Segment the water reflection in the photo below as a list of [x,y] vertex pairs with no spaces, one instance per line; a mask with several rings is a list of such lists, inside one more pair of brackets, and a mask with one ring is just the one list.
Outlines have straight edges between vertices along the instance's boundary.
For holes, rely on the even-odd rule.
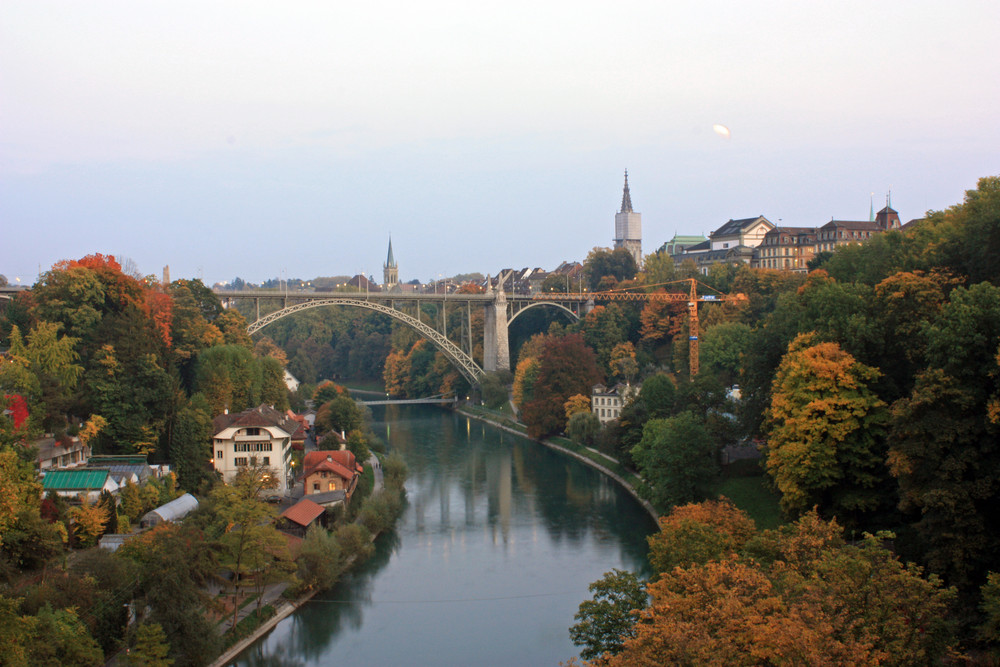
[[577,654],[566,633],[578,604],[588,596],[587,585],[613,566],[646,572],[646,536],[656,526],[634,500],[607,478],[571,459],[526,440],[454,413],[418,406],[389,406],[374,413],[385,421],[375,426],[386,433],[390,447],[404,457],[410,468],[407,490],[409,505],[395,532],[379,538],[375,556],[363,567],[283,621],[235,664],[270,665],[277,655],[287,664],[321,665],[353,658],[378,664],[555,664]]

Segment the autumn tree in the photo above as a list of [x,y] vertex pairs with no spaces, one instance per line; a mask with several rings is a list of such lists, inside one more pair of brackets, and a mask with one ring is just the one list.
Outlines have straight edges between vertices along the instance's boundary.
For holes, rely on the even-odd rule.
[[689,567],[693,565],[702,565],[713,560],[723,560],[739,552],[756,532],[755,522],[726,498],[698,503],[675,506],[670,513],[659,520],[660,530],[648,538],[650,563],[657,573],[672,571],[676,567]]
[[610,356],[610,369],[614,375],[630,385],[638,371],[638,365],[636,359],[636,353],[634,345],[630,342],[626,341],[615,346],[612,350]]
[[569,397],[576,394],[589,394],[592,386],[598,381],[599,377],[594,353],[586,346],[580,334],[570,334],[563,336],[546,336],[538,362],[538,371],[533,390],[533,398],[523,405],[523,418],[528,428],[529,435],[536,438],[565,430],[566,421],[564,404]]
[[885,405],[867,386],[878,377],[878,371],[859,363],[836,344],[818,342],[816,335],[799,335],[789,346],[775,376],[770,407],[767,413],[769,428],[765,465],[782,495],[781,506],[788,514],[796,515],[817,504],[824,512],[854,517],[877,509],[886,502],[878,487],[885,479],[885,448],[884,433],[887,415]]
[[[950,611],[955,595],[933,576],[925,577],[919,567],[901,562],[881,544],[892,535],[867,535],[859,544],[845,544],[840,527],[809,511],[791,526],[747,536],[747,522],[728,513],[718,522],[724,535],[717,540],[697,538],[696,542],[727,545],[708,554],[708,558],[696,557],[663,572],[648,588],[652,601],[640,614],[633,637],[626,639],[621,651],[603,663],[611,665],[658,664],[752,665],[763,664],[934,664],[949,652],[955,636]],[[671,521],[675,529],[691,524],[709,528],[713,523],[698,520],[699,513],[694,507],[682,509],[692,520]]]

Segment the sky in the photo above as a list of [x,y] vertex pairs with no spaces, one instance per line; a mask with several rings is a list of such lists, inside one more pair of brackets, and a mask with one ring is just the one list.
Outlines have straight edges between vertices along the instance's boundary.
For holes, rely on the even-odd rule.
[[[1000,4],[994,0],[896,1],[528,1],[209,2],[4,0],[0,5],[0,274],[29,285],[55,262],[98,252],[131,259],[144,274],[218,281],[371,274],[379,281],[390,234],[401,281],[532,266],[552,269],[564,260],[583,260],[593,247],[610,246],[627,168],[634,209],[642,213],[643,251],[648,253],[676,234],[708,234],[730,219],[763,215],[776,224],[816,227],[832,219],[868,219],[871,199],[881,209],[888,193],[904,221],[959,203],[980,177],[1000,174]],[[728,139],[712,129],[717,123],[730,128]]]

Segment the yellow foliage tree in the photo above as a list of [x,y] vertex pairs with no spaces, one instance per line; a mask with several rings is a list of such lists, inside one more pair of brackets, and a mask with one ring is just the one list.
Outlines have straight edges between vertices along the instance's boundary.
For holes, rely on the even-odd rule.
[[83,546],[92,546],[100,535],[109,519],[106,508],[98,504],[90,504],[86,497],[81,495],[81,505],[71,508],[70,513],[74,523],[73,530]]
[[577,394],[572,396],[565,401],[564,406],[567,421],[573,417],[573,415],[580,413],[589,413],[591,409],[590,398],[581,394]]

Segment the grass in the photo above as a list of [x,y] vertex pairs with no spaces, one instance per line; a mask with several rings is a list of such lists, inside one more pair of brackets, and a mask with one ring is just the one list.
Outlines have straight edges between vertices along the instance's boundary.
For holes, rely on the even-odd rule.
[[761,475],[748,476],[721,478],[712,490],[714,494],[726,496],[739,508],[745,511],[753,518],[759,529],[774,529],[783,523],[779,503],[779,496],[766,487],[765,477]]

